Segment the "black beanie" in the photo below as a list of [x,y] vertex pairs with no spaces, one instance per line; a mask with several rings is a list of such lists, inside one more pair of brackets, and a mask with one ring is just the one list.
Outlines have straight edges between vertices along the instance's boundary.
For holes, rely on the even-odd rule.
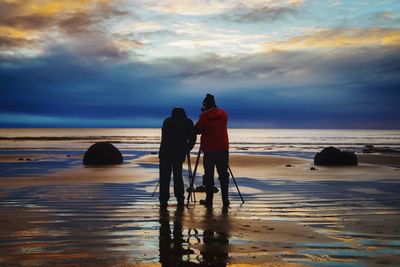
[[213,95],[209,94],[208,93],[203,101],[203,105],[208,109],[215,107],[216,107],[216,105],[215,100]]
[[187,117],[186,113],[184,109],[180,107],[175,107],[172,111],[172,117],[177,118],[187,118]]

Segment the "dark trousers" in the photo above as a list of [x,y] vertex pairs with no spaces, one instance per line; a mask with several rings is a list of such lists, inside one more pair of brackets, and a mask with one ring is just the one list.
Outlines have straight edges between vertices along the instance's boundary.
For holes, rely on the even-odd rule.
[[229,159],[229,151],[224,151],[222,152],[204,152],[203,164],[205,173],[204,178],[204,182],[206,190],[206,202],[211,204],[213,199],[214,181],[214,171],[216,166],[219,177],[221,187],[221,191],[222,199],[224,205],[229,205],[228,191],[229,181],[228,165]]
[[171,172],[173,173],[174,187],[174,194],[178,202],[178,203],[182,204],[184,201],[184,186],[182,174],[182,167],[183,161],[179,161],[166,159],[160,159],[160,164],[159,168],[160,174],[160,194],[159,198],[160,204],[166,204],[170,197],[170,191],[169,193],[170,188]]

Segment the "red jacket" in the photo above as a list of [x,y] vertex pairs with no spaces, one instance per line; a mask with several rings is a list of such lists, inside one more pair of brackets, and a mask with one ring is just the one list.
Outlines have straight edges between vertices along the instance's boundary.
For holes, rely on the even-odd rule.
[[227,114],[224,110],[217,108],[214,108],[202,113],[200,117],[195,126],[195,130],[197,134],[201,134],[201,145],[202,151],[207,152],[218,152],[227,151],[229,148],[229,143],[227,129],[227,124],[228,118]]

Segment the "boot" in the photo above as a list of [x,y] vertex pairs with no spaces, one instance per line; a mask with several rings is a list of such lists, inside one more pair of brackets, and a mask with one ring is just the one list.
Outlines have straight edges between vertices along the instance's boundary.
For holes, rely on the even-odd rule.
[[225,207],[229,207],[230,203],[229,198],[228,188],[229,183],[225,181],[221,180],[221,193],[223,205]]
[[204,201],[200,201],[200,203],[208,207],[212,207],[213,203],[213,188],[212,186],[210,191],[209,188],[206,187],[206,199]]

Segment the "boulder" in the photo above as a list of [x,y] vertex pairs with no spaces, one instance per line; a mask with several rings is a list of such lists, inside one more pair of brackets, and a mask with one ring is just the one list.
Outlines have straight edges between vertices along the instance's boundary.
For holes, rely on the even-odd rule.
[[83,159],[83,164],[86,165],[93,165],[114,164],[122,164],[123,162],[123,158],[121,152],[114,146],[109,142],[98,142],[94,144],[85,152]]
[[358,160],[356,155],[352,152],[346,152],[331,146],[326,148],[325,148],[320,152],[315,155],[314,160],[314,165],[337,166],[358,165]]

